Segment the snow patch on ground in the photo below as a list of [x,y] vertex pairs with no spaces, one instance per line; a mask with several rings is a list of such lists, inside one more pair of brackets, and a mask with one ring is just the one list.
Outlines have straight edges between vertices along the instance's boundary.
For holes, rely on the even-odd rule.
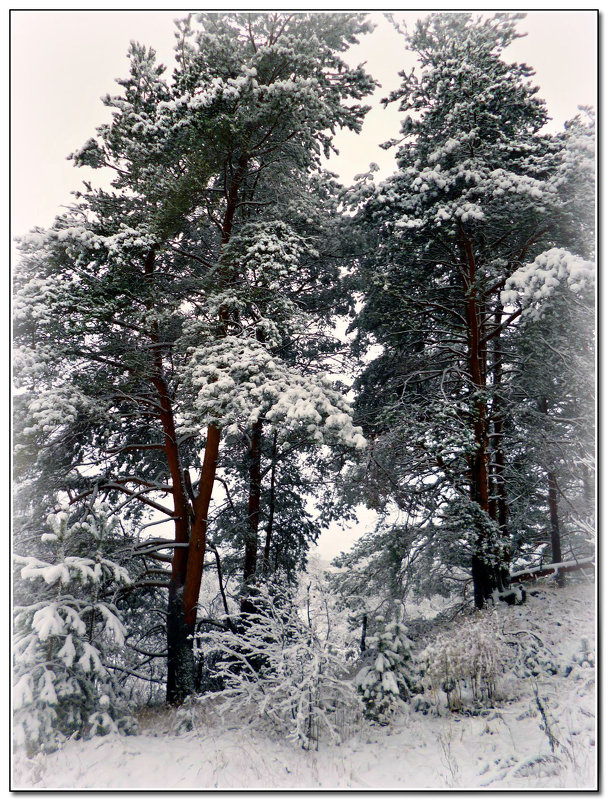
[[109,736],[69,743],[58,752],[28,760],[18,754],[14,762],[14,789],[150,789],[159,790],[210,789],[490,789],[594,789],[596,785],[595,655],[595,602],[593,585],[573,582],[561,590],[548,580],[527,587],[535,592],[524,606],[510,607],[503,604],[485,614],[497,616],[500,630],[524,641],[541,642],[538,674],[506,677],[498,705],[475,714],[409,710],[386,728],[361,721],[346,730],[343,745],[320,744],[318,751],[305,751],[282,739],[259,720],[218,720],[213,708],[196,707],[191,731],[179,733],[178,716],[174,710],[145,711],[141,716],[140,734],[129,737]]

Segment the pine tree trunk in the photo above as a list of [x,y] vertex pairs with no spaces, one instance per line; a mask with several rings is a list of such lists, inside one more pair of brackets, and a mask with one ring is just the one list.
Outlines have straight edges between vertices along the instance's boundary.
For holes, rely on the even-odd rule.
[[[470,498],[484,513],[489,514],[489,462],[487,425],[488,417],[487,402],[485,397],[486,385],[486,353],[483,341],[483,327],[481,321],[483,311],[476,287],[476,264],[472,243],[461,225],[459,231],[459,247],[462,258],[462,276],[465,295],[465,317],[467,325],[468,355],[468,368],[474,394],[472,403],[474,448],[470,461]],[[473,551],[471,563],[475,606],[480,609],[485,607],[487,600],[498,586],[497,544],[489,541],[487,531],[481,526],[474,534]]]
[[[251,579],[255,576],[257,568],[258,538],[258,533],[261,499],[261,463],[262,429],[263,425],[261,420],[257,420],[252,426],[251,433],[251,440],[249,454],[249,488],[248,511],[243,572],[243,586],[245,594],[249,593]],[[246,597],[241,600],[241,612],[245,614],[255,612],[255,606]]]
[[192,647],[192,638],[195,628],[187,623],[184,610],[183,598],[184,586],[179,586],[172,580],[170,581],[167,617],[167,674],[166,697],[167,703],[174,705],[180,705],[190,695],[195,692],[195,662]]
[[[188,559],[188,548],[176,547],[173,552],[166,624],[167,640],[167,679],[166,696],[169,703],[178,704],[194,691],[194,660],[190,635],[195,630],[187,625],[183,605],[183,597]],[[170,389],[164,374],[161,350],[158,344],[158,326],[155,322],[149,335],[155,348],[150,380],[158,395],[159,416],[164,435],[164,452],[171,480],[173,501],[174,539],[176,545],[186,546],[189,542],[191,509],[185,484],[178,446]],[[155,267],[155,252],[153,248],[147,256],[144,267],[145,280],[152,280]]]
[[194,520],[192,524],[188,552],[187,568],[184,585],[183,602],[185,619],[188,625],[194,630],[206,548],[206,539],[209,509],[215,478],[221,432],[215,425],[209,425],[203,463],[197,495],[194,502]]
[[509,531],[508,516],[509,512],[507,490],[504,475],[506,463],[502,442],[504,427],[504,418],[500,413],[495,421],[494,432],[499,442],[494,453],[494,459],[496,463],[495,474],[495,487],[497,495],[497,521],[502,542],[499,548],[498,581],[498,590],[509,588],[509,577],[510,573],[509,566],[511,556],[509,542]]
[[[494,368],[493,366],[494,388],[492,405],[493,435],[494,491],[496,495],[496,509],[494,518],[498,524],[502,543],[500,547],[498,571],[498,590],[508,589],[509,584],[509,566],[510,558],[508,518],[509,514],[507,488],[505,478],[506,460],[503,446],[504,440],[504,415],[501,391],[502,387],[503,367],[503,358],[500,333],[494,339],[493,348]],[[502,320],[503,307],[500,301],[495,310],[494,323],[498,331]]]
[[270,487],[269,492],[269,506],[265,540],[263,555],[263,570],[266,575],[270,572],[270,552],[273,532],[275,509],[276,473],[277,434],[276,429],[273,436],[273,442],[271,458]]
[[[554,471],[550,469],[547,471],[548,491],[547,498],[549,510],[549,525],[551,544],[551,558],[553,565],[562,561],[560,529],[558,511],[558,485],[556,475]],[[547,398],[543,397],[538,402],[538,406],[541,413],[548,415],[549,404]],[[558,573],[558,583],[562,586],[565,580],[562,574]]]
[[554,473],[549,471],[547,475],[548,481],[548,501],[550,517],[551,546],[552,550],[552,563],[554,564],[562,562],[560,532],[559,528],[558,505],[558,487],[556,477]]
[[[552,563],[557,564],[561,563],[562,559],[560,529],[558,511],[558,487],[556,475],[553,471],[548,471],[547,475],[548,483],[548,500],[550,520],[550,527]],[[558,571],[558,583],[561,587],[565,583],[565,579],[562,573]]]
[[[179,704],[194,690],[195,678],[195,669],[191,638],[195,630],[198,603],[204,564],[209,509],[215,478],[221,432],[214,424],[208,427],[202,470],[197,495],[193,503],[193,518],[189,533],[185,540],[176,519],[176,542],[189,542],[189,549],[176,549],[174,553],[167,622],[168,667],[167,700],[171,703]],[[223,248],[230,240],[241,187],[247,168],[247,158],[244,154],[239,160],[231,180],[227,196],[227,204],[222,227],[221,243]],[[225,334],[230,321],[226,308],[222,308],[219,313],[220,321],[220,335]],[[177,438],[173,439],[177,452]],[[223,281],[227,278],[219,273]],[[180,484],[183,488],[183,476]]]

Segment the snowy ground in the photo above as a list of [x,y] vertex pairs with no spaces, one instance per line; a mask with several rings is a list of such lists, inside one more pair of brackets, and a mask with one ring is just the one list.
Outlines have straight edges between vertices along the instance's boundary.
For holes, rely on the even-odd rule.
[[[542,672],[526,679],[506,678],[500,704],[480,714],[409,712],[387,728],[360,723],[341,746],[321,743],[318,751],[308,752],[282,739],[266,726],[226,720],[223,726],[209,710],[199,712],[193,731],[177,734],[175,711],[159,711],[142,714],[139,735],[123,738],[112,736],[67,744],[60,752],[30,760],[18,756],[14,763],[14,789],[329,789],[446,789],[450,788],[525,789],[556,788],[593,790],[596,786],[595,655],[595,621],[594,588],[583,581],[559,590],[548,581],[531,588],[538,593],[520,607],[501,606],[497,612],[501,629],[529,641],[532,633],[538,636],[558,673]],[[583,657],[581,638],[585,638],[591,656]]]

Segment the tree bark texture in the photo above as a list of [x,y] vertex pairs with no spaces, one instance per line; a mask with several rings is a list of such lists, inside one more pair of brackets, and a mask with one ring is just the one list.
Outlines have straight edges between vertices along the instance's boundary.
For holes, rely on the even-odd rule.
[[495,495],[495,511],[493,517],[498,525],[502,542],[500,548],[499,581],[499,590],[507,589],[509,585],[509,573],[510,549],[508,545],[509,539],[509,518],[508,495],[505,477],[506,463],[504,448],[504,423],[505,419],[502,400],[503,354],[501,348],[501,337],[500,328],[503,312],[503,304],[499,302],[495,310],[494,317],[496,335],[493,342],[493,374],[494,388],[492,406],[493,436],[492,443],[493,465],[493,488]]
[[198,487],[198,492],[193,504],[194,512],[194,518],[191,529],[188,552],[188,561],[185,582],[183,601],[184,611],[188,625],[194,629],[196,620],[197,606],[201,583],[206,546],[208,515],[217,466],[221,433],[220,429],[211,424],[208,429],[201,476]]
[[167,703],[174,705],[179,705],[190,695],[195,691],[196,670],[191,637],[195,630],[186,623],[183,602],[183,585],[179,586],[172,580],[170,581],[167,616],[167,678],[166,695]]
[[[473,420],[474,450],[470,458],[470,497],[483,513],[489,514],[489,478],[488,413],[486,395],[486,367],[487,357],[482,319],[484,311],[477,289],[477,268],[472,241],[461,226],[459,230],[458,241],[462,262],[461,273],[465,298],[465,317],[467,329],[467,365],[473,392],[472,412]],[[475,606],[480,609],[485,607],[487,600],[500,585],[500,556],[496,543],[490,540],[487,530],[480,525],[478,531],[474,533],[473,551],[471,563]]]
[[547,473],[548,487],[548,499],[550,522],[551,550],[552,554],[552,563],[560,563],[562,560],[561,543],[560,529],[558,511],[558,485],[556,476],[554,472],[550,471]]
[[[179,574],[179,580],[170,592],[167,622],[169,659],[171,672],[171,682],[168,675],[167,700],[171,703],[180,703],[193,691],[195,678],[194,658],[192,652],[192,637],[195,630],[197,609],[204,564],[209,510],[217,467],[221,430],[211,423],[208,427],[202,468],[197,494],[192,505],[192,520],[187,541],[189,545],[188,549],[175,549],[173,563],[173,574]],[[221,249],[227,245],[231,237],[242,184],[246,174],[248,157],[242,153],[232,174],[226,194],[226,205],[221,232]],[[220,323],[219,336],[225,336],[230,322],[228,309],[221,308],[219,313]],[[182,542],[183,532],[179,532],[176,520],[176,542]],[[227,283],[231,278],[219,272],[220,281]]]
[[[261,457],[263,422],[258,420],[252,425],[250,447],[248,456],[249,468],[249,487],[248,510],[243,573],[243,590],[246,596],[249,594],[251,580],[255,575],[257,570],[258,534],[261,500]],[[255,606],[245,596],[241,602],[241,612],[246,614],[255,611]]]
[[[159,343],[153,350],[154,355],[150,379],[158,394],[159,414],[164,434],[164,451],[172,483],[174,532],[175,543],[181,545],[188,544],[188,548],[175,548],[173,552],[167,614],[167,646],[168,650],[167,701],[173,704],[180,704],[195,688],[195,668],[192,647],[205,553],[209,509],[216,472],[221,430],[215,425],[208,426],[204,457],[197,494],[191,501],[185,483],[183,466],[180,459],[170,388],[164,374],[162,355],[158,334],[158,328],[155,323],[150,335],[153,343]],[[231,237],[242,184],[246,174],[248,157],[242,154],[234,168],[227,164],[227,170],[231,175],[226,194],[226,205],[221,231],[221,249],[227,245]],[[144,279],[150,283],[153,279],[155,264],[155,250],[151,249],[144,263]],[[220,309],[220,337],[226,334],[230,322],[228,309]],[[220,281],[229,282],[230,277],[219,272]]]
[[[183,597],[189,551],[185,548],[175,548],[173,552],[167,614],[167,699],[169,703],[179,703],[194,690],[194,662],[191,643],[183,605]],[[179,453],[170,389],[164,373],[162,355],[159,340],[158,323],[153,323],[150,333],[153,354],[150,380],[157,393],[160,420],[164,437],[163,448],[171,480],[173,503],[174,539],[177,544],[184,545],[189,542],[191,510]],[[155,250],[151,249],[144,263],[144,280],[150,283],[153,279],[155,264]],[[147,305],[151,308],[152,300]]]
[[[196,674],[192,649],[192,638],[195,630],[198,599],[200,591],[205,557],[209,511],[217,467],[221,430],[213,424],[208,426],[203,463],[197,494],[192,503],[188,504],[188,496],[185,488],[175,433],[165,430],[166,452],[174,487],[180,487],[174,495],[175,517],[175,541],[179,543],[188,542],[188,549],[174,549],[167,621],[168,668],[167,687],[167,702],[179,705],[193,690]],[[241,154],[234,169],[228,164],[226,170],[232,172],[226,193],[226,205],[221,231],[221,250],[227,245],[231,237],[241,189],[247,171],[248,155]],[[231,321],[228,309],[222,307],[219,312],[219,336],[225,336]],[[228,283],[231,277],[219,271],[220,282]],[[175,468],[175,475],[180,477],[177,483],[173,474]],[[187,514],[183,515],[184,501]]]
[[275,509],[276,465],[277,443],[278,435],[275,429],[273,437],[271,460],[268,519],[266,527],[264,548],[263,555],[263,570],[266,575],[270,572],[270,554],[273,532]]
[[[547,480],[548,488],[547,499],[549,511],[549,526],[552,556],[552,563],[559,563],[562,561],[560,528],[558,510],[558,497],[559,489],[556,475],[553,469],[547,469]],[[538,402],[538,407],[542,414],[548,415],[549,411],[549,404],[547,398],[543,397]],[[565,579],[558,574],[558,580],[561,585]]]

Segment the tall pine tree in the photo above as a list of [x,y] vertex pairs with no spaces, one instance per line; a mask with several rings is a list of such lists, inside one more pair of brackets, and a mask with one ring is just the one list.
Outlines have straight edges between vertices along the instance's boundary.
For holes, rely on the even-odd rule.
[[[365,304],[356,322],[360,349],[373,342],[383,349],[360,376],[359,412],[375,442],[367,476],[372,497],[391,502],[399,510],[402,545],[397,560],[398,571],[415,561],[431,573],[447,561],[454,568],[470,566],[476,607],[483,607],[490,595],[506,586],[512,534],[509,517],[506,386],[518,357],[510,339],[527,301],[512,291],[504,293],[506,282],[525,264],[537,275],[556,244],[582,255],[579,235],[565,222],[572,219],[572,176],[567,177],[564,139],[541,133],[548,114],[531,81],[532,69],[503,60],[503,51],[517,37],[516,24],[521,15],[496,14],[492,19],[475,19],[469,14],[436,14],[417,24],[406,45],[418,55],[419,69],[403,75],[402,86],[390,96],[406,114],[397,153],[398,172],[372,192],[360,217],[371,238],[370,256],[361,264],[360,279]],[[569,251],[563,251],[566,265],[557,284],[579,264]]]
[[307,432],[308,441],[322,445],[326,435],[350,447],[362,444],[361,436],[350,424],[348,404],[327,378],[306,379],[300,366],[281,357],[281,345],[314,335],[315,322],[292,294],[303,262],[313,286],[322,287],[327,261],[307,239],[308,233],[283,214],[288,197],[292,206],[314,189],[313,174],[319,171],[320,154],[330,152],[332,134],[341,126],[358,131],[367,108],[359,102],[375,85],[361,67],[349,68],[340,54],[370,28],[360,14],[202,14],[177,24],[177,68],[167,82],[152,50],[133,43],[130,53],[131,72],[120,95],[104,99],[114,115],[73,157],[75,164],[111,169],[115,175],[110,192],[86,184],[76,203],[46,231],[36,231],[24,241],[16,307],[17,366],[21,384],[18,402],[20,477],[32,515],[59,490],[74,500],[101,494],[137,522],[150,513],[170,521],[174,531],[168,593],[168,701],[179,702],[194,690],[194,666],[191,646],[205,554],[209,512],[224,428],[246,426],[250,432],[252,505],[249,510],[248,573],[252,572],[262,414],[274,427]]

